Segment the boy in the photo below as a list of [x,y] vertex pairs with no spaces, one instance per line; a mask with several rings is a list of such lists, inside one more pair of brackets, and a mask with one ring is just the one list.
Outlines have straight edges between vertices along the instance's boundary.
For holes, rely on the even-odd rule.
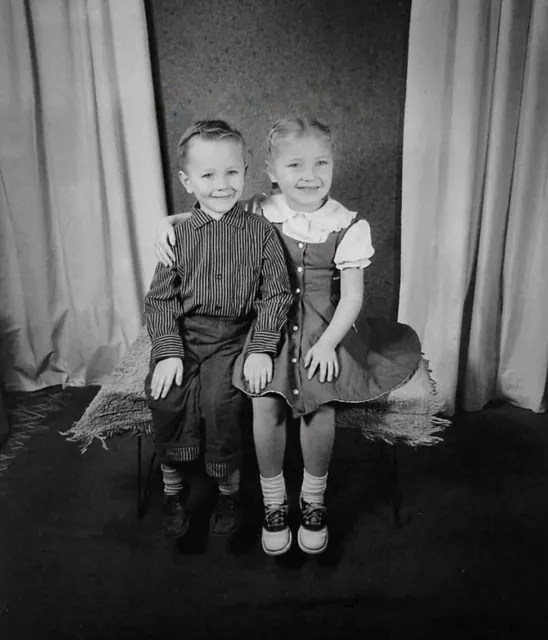
[[246,376],[250,385],[263,388],[272,376],[272,355],[276,354],[281,333],[292,298],[283,252],[276,234],[264,218],[244,212],[241,202],[246,168],[244,141],[240,133],[222,121],[200,121],[183,133],[177,149],[180,165],[179,178],[185,189],[196,197],[197,203],[182,223],[176,226],[175,264],[168,268],[158,263],[145,303],[147,328],[152,342],[151,365],[145,384],[152,415],[156,449],[161,461],[164,483],[164,533],[176,537],[184,535],[190,523],[185,503],[187,492],[182,463],[194,460],[199,456],[203,440],[206,472],[218,481],[219,495],[214,514],[214,534],[230,536],[238,529],[241,520],[238,498],[241,451],[241,422],[245,414],[247,398],[231,384],[233,366],[251,328],[253,333],[246,359]]

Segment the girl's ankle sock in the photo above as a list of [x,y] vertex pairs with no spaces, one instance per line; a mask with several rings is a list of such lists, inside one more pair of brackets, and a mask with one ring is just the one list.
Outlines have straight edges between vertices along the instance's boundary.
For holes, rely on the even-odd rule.
[[323,505],[324,501],[324,494],[326,489],[328,473],[322,477],[311,476],[305,469],[303,473],[303,481],[301,491],[301,497],[305,502],[313,504],[319,504]]
[[281,505],[286,501],[286,487],[283,472],[273,478],[266,478],[260,475],[260,480],[263,497],[263,501],[266,506]]

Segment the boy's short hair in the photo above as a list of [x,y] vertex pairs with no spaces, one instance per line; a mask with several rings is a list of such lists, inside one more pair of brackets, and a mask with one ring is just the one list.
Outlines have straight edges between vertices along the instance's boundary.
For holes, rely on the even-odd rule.
[[216,140],[231,139],[238,143],[242,146],[242,152],[245,148],[245,140],[240,132],[222,120],[202,120],[194,123],[184,132],[177,146],[177,155],[180,167],[184,171],[186,163],[190,141],[194,138],[199,137],[206,140]]

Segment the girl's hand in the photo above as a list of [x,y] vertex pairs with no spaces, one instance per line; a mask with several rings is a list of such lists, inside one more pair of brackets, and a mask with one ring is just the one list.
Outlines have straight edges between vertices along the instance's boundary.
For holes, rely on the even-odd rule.
[[175,244],[175,235],[172,223],[169,217],[164,217],[157,225],[154,232],[154,236],[156,255],[157,258],[164,266],[169,267],[173,265],[175,258],[172,248]]
[[263,353],[251,353],[246,359],[243,370],[243,374],[252,394],[256,394],[260,393],[272,379],[273,366],[271,357]]
[[330,382],[338,376],[339,368],[337,356],[334,348],[326,343],[319,340],[307,353],[304,361],[305,367],[309,368],[308,379],[312,378],[319,367],[319,379],[322,383],[326,381]]

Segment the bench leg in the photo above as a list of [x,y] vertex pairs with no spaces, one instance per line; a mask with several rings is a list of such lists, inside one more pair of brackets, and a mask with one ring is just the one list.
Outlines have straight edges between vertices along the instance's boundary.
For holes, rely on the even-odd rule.
[[390,502],[392,510],[393,525],[397,528],[402,528],[401,512],[402,498],[402,493],[400,485],[399,468],[397,445],[391,445],[381,442],[381,450],[379,458],[379,462],[383,462],[386,466],[387,470],[388,492]]
[[389,484],[391,488],[391,497],[393,517],[393,523],[396,528],[401,528],[402,526],[401,516],[402,492],[400,484],[399,463],[397,445],[393,445],[391,449],[389,472]]
[[137,437],[137,515],[138,519],[142,519],[146,512],[151,492],[151,481],[153,473],[156,456],[155,452],[151,455],[145,478],[143,480],[143,475],[142,471],[143,467],[142,436],[140,433]]

